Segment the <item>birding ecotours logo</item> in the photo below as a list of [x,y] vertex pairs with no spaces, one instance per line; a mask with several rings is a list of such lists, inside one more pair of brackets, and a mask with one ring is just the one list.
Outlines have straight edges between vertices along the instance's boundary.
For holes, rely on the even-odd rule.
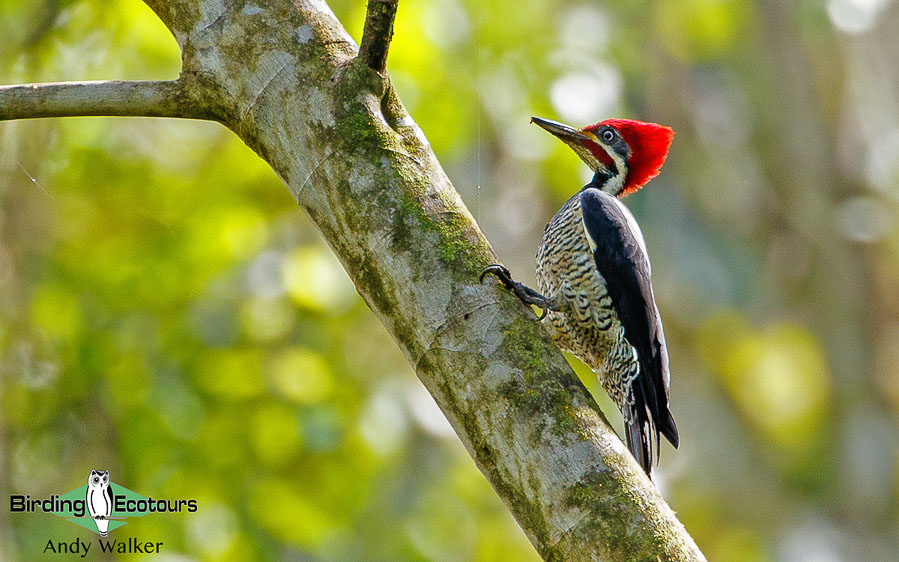
[[127,524],[126,518],[146,516],[151,513],[176,513],[187,512],[192,513],[197,511],[197,501],[193,499],[168,499],[158,500],[139,494],[111,481],[108,470],[92,470],[85,485],[60,495],[52,495],[48,498],[37,499],[27,495],[10,495],[10,511],[30,513],[41,512],[54,514],[98,534],[102,537],[107,537],[109,532]]

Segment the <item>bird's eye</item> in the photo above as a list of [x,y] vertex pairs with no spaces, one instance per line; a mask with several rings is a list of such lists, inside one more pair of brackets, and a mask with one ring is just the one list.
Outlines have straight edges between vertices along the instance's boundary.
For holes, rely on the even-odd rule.
[[612,142],[615,138],[615,132],[610,129],[606,129],[602,134],[602,139],[606,142]]
[[93,480],[95,484],[99,483],[99,479],[98,478],[94,478]]

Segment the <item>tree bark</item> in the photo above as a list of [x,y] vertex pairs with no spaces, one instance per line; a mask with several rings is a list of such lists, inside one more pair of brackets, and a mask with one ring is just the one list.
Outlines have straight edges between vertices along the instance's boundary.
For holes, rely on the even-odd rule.
[[[323,233],[367,303],[386,326],[459,435],[471,455],[543,557],[549,560],[702,560],[702,553],[606,422],[594,402],[528,308],[491,281],[480,285],[477,274],[489,263],[499,261],[437,161],[422,131],[406,112],[381,69],[388,45],[367,45],[368,58],[357,58],[357,48],[323,0],[259,0],[249,3],[227,0],[144,0],[174,34],[184,56],[180,84],[189,84],[187,115],[220,120],[271,165]],[[389,39],[390,30],[380,23],[373,29]],[[0,117],[6,114],[0,97]]]
[[169,81],[102,81],[32,84],[9,86],[0,86],[0,120],[79,116],[141,116],[216,119],[215,115],[205,113],[190,98],[191,87],[182,80]]

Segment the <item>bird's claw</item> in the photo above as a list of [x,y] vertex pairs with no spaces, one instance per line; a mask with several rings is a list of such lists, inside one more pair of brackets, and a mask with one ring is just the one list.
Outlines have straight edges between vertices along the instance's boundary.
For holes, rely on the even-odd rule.
[[549,308],[546,298],[535,291],[513,280],[510,271],[504,266],[500,264],[491,264],[482,271],[479,279],[482,284],[486,275],[494,275],[507,289],[512,291],[524,304],[541,307],[541,313],[537,320],[541,321],[547,316]]
[[500,264],[491,264],[482,271],[479,278],[479,282],[483,283],[485,277],[489,274],[496,276],[499,281],[503,283],[506,287],[510,287],[513,283],[510,271],[504,266]]

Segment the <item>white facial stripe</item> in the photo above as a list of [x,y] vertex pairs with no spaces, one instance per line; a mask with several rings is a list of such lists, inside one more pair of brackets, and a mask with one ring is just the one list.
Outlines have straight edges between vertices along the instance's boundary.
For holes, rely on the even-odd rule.
[[[625,158],[607,147],[599,138],[596,134],[590,131],[581,130],[582,134],[589,137],[600,146],[614,163],[618,173],[616,174],[603,185],[602,190],[605,192],[615,196],[622,190],[626,177],[627,170]],[[590,154],[591,160],[596,158]],[[589,150],[584,150],[589,154]]]
[[624,182],[626,178],[627,168],[625,159],[615,151],[608,149],[605,145],[601,145],[605,151],[613,161],[617,169],[618,173],[605,183],[602,188],[603,191],[615,196],[622,190]]

